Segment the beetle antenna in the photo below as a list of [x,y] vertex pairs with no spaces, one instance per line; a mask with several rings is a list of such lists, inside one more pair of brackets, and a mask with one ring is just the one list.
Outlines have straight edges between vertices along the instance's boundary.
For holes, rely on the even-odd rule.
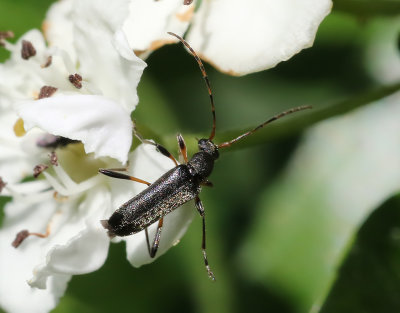
[[216,128],[216,118],[214,100],[209,80],[203,64],[202,62],[196,53],[193,49],[183,38],[176,34],[171,32],[167,33],[175,37],[179,40],[188,48],[190,52],[196,60],[202,73],[204,81],[205,81],[208,92],[210,99],[212,112],[213,120],[213,124],[211,133],[208,140],[212,140],[215,136]]
[[266,125],[283,117],[292,113],[307,109],[311,109],[313,107],[311,106],[299,106],[280,113],[267,120],[267,121],[261,124],[255,128],[241,135],[236,138],[226,142],[217,145],[218,148],[223,148],[231,146],[234,143],[252,134]]

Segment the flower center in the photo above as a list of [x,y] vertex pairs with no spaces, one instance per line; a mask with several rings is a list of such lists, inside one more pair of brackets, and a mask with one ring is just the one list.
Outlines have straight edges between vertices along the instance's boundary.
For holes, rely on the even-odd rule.
[[56,152],[58,161],[62,166],[70,177],[74,182],[79,183],[84,181],[98,174],[98,169],[106,166],[106,164],[103,160],[99,159],[95,159],[93,154],[86,154],[82,143],[75,143],[67,145],[66,147],[57,148]]

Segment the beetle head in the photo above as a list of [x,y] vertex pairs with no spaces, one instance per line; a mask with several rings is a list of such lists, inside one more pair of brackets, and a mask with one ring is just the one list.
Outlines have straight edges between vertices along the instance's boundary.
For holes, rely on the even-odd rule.
[[211,155],[214,159],[218,159],[219,155],[218,148],[211,140],[207,139],[200,139],[198,142],[198,146],[199,150],[207,153]]

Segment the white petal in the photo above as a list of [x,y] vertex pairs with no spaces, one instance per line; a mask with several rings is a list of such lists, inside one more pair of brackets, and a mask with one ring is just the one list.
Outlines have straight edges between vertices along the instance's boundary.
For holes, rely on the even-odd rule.
[[14,239],[16,234],[23,229],[27,229],[40,231],[44,227],[48,220],[54,209],[53,201],[44,201],[37,205],[29,206],[23,201],[7,203],[5,210],[6,216],[0,234],[0,306],[9,313],[30,312],[37,313],[48,312],[55,307],[59,299],[63,294],[71,275],[58,274],[50,278],[47,290],[40,290],[32,288],[26,282],[32,274],[32,269],[43,257],[42,245],[45,244],[42,238],[28,238],[29,242],[23,243],[18,249],[12,248],[11,243]]
[[48,160],[48,153],[42,149],[39,149],[36,145],[37,138],[41,136],[43,132],[35,130],[22,137],[17,137],[13,131],[14,123],[18,120],[18,116],[14,112],[7,110],[8,111],[3,110],[0,115],[0,176],[8,183],[17,183],[25,177],[33,175],[33,169],[35,165],[42,163],[44,159]]
[[70,204],[69,208],[63,210],[64,214],[70,214],[70,215],[54,234],[48,238],[51,249],[49,250],[45,260],[39,265],[35,267],[34,275],[29,282],[30,285],[42,289],[46,288],[47,278],[59,274],[82,274],[92,272],[100,268],[104,263],[108,253],[109,239],[106,234],[99,221],[105,217],[109,212],[111,206],[110,195],[104,188],[98,188],[91,191],[77,209],[77,215]]
[[[45,61],[44,53],[45,47],[45,42],[42,34],[37,30],[31,30],[24,34],[20,40],[16,43],[9,59],[4,64],[0,64],[0,108],[11,108],[15,100],[28,99],[32,99],[36,97],[40,89],[44,84],[44,82],[39,73],[43,70],[40,65]],[[24,61],[21,57],[21,49],[23,39],[31,42],[37,51],[36,55]]]
[[196,12],[190,32],[187,38],[192,47],[204,57],[222,71],[235,75],[243,75],[273,67],[278,63],[288,59],[301,50],[312,45],[319,25],[323,19],[330,11],[332,4],[331,0],[255,0],[251,1],[233,0],[203,0],[200,9]]
[[18,118],[17,115],[11,112],[2,112],[0,118],[0,177],[8,183],[14,183],[19,181],[28,174],[31,174],[33,169],[32,164],[27,162],[25,153],[21,150],[20,146],[21,138],[16,137],[13,131],[13,127]]
[[[76,1],[74,11],[74,42],[78,55],[80,67],[79,72],[82,76],[84,80],[86,80],[101,92],[106,97],[114,100],[126,110],[130,113],[134,109],[138,102],[138,98],[136,88],[143,71],[147,64],[137,57],[127,43],[123,43],[126,37],[119,35],[114,35],[120,28],[128,12],[128,7],[129,1],[92,1]],[[124,46],[125,48],[121,56],[120,53]],[[91,15],[86,13],[91,11]]]
[[126,162],[132,139],[132,123],[128,113],[114,102],[103,97],[91,95],[82,95],[64,96],[60,95],[29,102],[21,103],[18,109],[19,114],[23,119],[27,130],[36,126],[52,134],[82,141],[85,147],[86,153],[94,152],[96,157],[107,156],[114,158],[123,163]]
[[11,58],[14,61],[18,61],[25,65],[28,63],[27,60],[22,60],[21,55],[22,41],[24,40],[28,41],[32,44],[35,49],[37,53],[33,56],[29,58],[30,61],[34,60],[38,60],[41,56],[41,52],[45,51],[46,47],[46,44],[44,38],[42,34],[39,30],[35,29],[32,29],[27,32],[19,39],[14,47],[14,53],[12,53]]
[[43,25],[43,30],[45,34],[47,40],[51,46],[56,46],[62,49],[67,52],[70,56],[72,60],[76,61],[76,53],[73,44],[73,23],[72,16],[74,4],[74,1],[70,0],[64,0],[62,1],[58,1],[53,3],[50,7],[46,14],[45,22],[44,20]]
[[[140,178],[149,182],[153,182],[168,170],[176,165],[168,158],[157,152],[154,146],[147,144],[142,144],[130,155],[129,162],[130,166],[129,171],[133,176]],[[164,253],[172,246],[177,243],[186,231],[192,220],[195,213],[195,209],[192,203],[177,209],[165,217],[164,222],[159,250],[158,249],[157,258]],[[137,234],[122,238],[126,241],[127,257],[130,263],[134,266],[139,266],[153,261],[154,259],[150,258],[148,253],[144,231]],[[115,209],[130,198],[146,188],[146,185],[138,183],[113,180],[112,185],[114,199]],[[150,227],[150,237],[154,236],[155,229],[157,222]]]
[[182,0],[165,0],[159,1],[137,0],[130,1],[129,11],[129,15],[124,24],[123,29],[130,45],[135,51],[140,52],[148,50],[154,50],[167,43],[176,42],[177,39],[167,34],[168,31],[182,35],[186,30],[192,17],[194,8],[194,4],[185,7]]
[[119,56],[118,64],[114,64],[114,70],[118,67],[119,72],[115,72],[116,76],[114,82],[114,93],[119,93],[114,98],[120,101],[121,105],[130,112],[134,110],[139,101],[137,93],[137,87],[143,72],[147,65],[144,61],[135,55],[129,46],[124,33],[119,29],[114,35],[112,43],[114,48],[118,51],[120,58]]
[[[26,100],[37,99],[41,88],[46,85],[55,87],[59,89],[57,93],[61,90],[76,93],[77,89],[68,81],[68,76],[76,72],[74,64],[66,52],[55,47],[49,48],[46,47],[43,35],[37,30],[31,30],[25,34],[16,44],[10,59],[3,64],[0,64],[0,107],[4,109],[10,109],[19,100]],[[27,60],[21,59],[21,54],[22,40],[26,40],[32,43],[36,51],[36,55]],[[51,65],[45,66],[51,57]]]

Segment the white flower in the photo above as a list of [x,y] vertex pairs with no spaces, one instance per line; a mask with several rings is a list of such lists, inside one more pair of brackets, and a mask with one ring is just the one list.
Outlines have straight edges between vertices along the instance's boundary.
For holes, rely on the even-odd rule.
[[[330,11],[332,4],[332,0],[304,0],[300,1],[292,0],[254,0],[250,1],[234,0],[204,0],[195,2],[189,6],[184,6],[181,0],[165,0],[161,1],[131,0],[129,17],[124,22],[123,29],[131,46],[139,53],[152,51],[167,43],[176,42],[174,38],[166,34],[167,30],[182,36],[188,29],[187,40],[200,56],[222,71],[235,75],[242,75],[274,67],[277,63],[287,60],[304,48],[310,47],[313,43],[318,26]],[[200,6],[195,12],[195,5]]]
[[[2,107],[8,106],[16,100],[24,100],[17,108],[28,129],[37,126],[44,130],[56,135],[67,136],[71,139],[81,140],[84,144],[87,152],[94,152],[99,156],[111,156],[125,163],[132,139],[130,113],[135,107],[138,101],[136,90],[141,74],[146,64],[131,51],[122,33],[118,31],[106,33],[99,30],[101,36],[110,39],[98,42],[98,49],[94,44],[79,37],[75,41],[78,47],[83,42],[87,44],[86,49],[82,48],[78,58],[73,61],[66,52],[58,47],[46,47],[43,37],[39,31],[34,30],[29,32],[14,46],[9,44],[8,49],[12,51],[12,58],[4,65],[0,91],[5,95],[2,101]],[[25,60],[20,57],[21,50],[29,48],[33,50],[32,55],[27,55]],[[95,50],[102,50],[105,62],[93,55]],[[43,92],[44,88],[51,88],[51,92]],[[35,113],[39,111],[46,112],[46,115]],[[86,124],[90,126],[89,133],[85,128]],[[32,102],[31,98],[40,98]],[[88,60],[89,65],[84,64]]]
[[[128,173],[151,183],[174,164],[169,159],[157,152],[153,145],[141,145],[133,152],[129,152],[132,139],[132,124],[130,116],[138,102],[136,88],[146,64],[134,54],[140,52],[142,56],[168,42],[176,42],[175,37],[169,37],[165,32],[170,31],[182,35],[191,24],[188,40],[200,54],[222,70],[234,74],[244,74],[264,69],[290,57],[301,49],[311,45],[318,25],[330,10],[331,0],[309,0],[298,3],[287,0],[282,2],[256,1],[249,5],[241,1],[216,0],[212,2],[203,0],[198,11],[193,14],[195,6],[184,6],[181,0],[148,1],[144,0],[95,1],[65,0],[52,5],[44,24],[47,44],[41,33],[35,30],[29,32],[15,44],[3,43],[12,54],[10,60],[0,67],[0,176],[6,184],[1,193],[13,196],[11,201],[5,207],[5,217],[0,234],[0,306],[9,312],[46,312],[54,308],[65,290],[71,275],[91,272],[103,265],[108,252],[109,239],[98,221],[108,218],[115,209],[147,186],[141,184],[118,180],[98,175],[98,168],[113,168],[129,165]],[[193,218],[195,209],[183,206],[165,217],[162,237],[157,256],[161,255],[181,238]],[[127,256],[132,265],[139,266],[152,261],[148,254],[144,232],[142,232],[126,238]],[[49,134],[79,141],[62,146],[52,147],[53,153],[42,144]],[[32,174],[32,168],[40,163],[42,169],[36,173],[40,178],[32,181],[21,181]],[[17,233],[28,235],[15,250],[11,245]],[[155,225],[151,225],[150,234],[154,233]]]
[[[46,179],[18,184],[8,183],[4,189],[12,195],[14,199],[5,206],[5,218],[0,234],[0,275],[2,279],[0,283],[0,306],[9,312],[46,312],[53,309],[64,292],[71,275],[88,273],[96,270],[103,265],[108,253],[109,239],[99,221],[110,217],[113,211],[124,202],[146,187],[132,182],[113,179],[97,175],[98,167],[114,167],[121,164],[109,158],[94,159],[92,154],[85,154],[80,143],[57,149],[59,166],[50,166],[43,174]],[[129,173],[151,182],[174,165],[169,159],[157,152],[152,145],[140,145],[129,157]],[[160,245],[159,256],[177,242],[186,230],[194,214],[194,208],[182,207],[165,217],[163,236]],[[148,254],[144,232],[124,238],[127,244],[127,258],[133,265],[138,266],[153,261]],[[30,232],[49,233],[48,238],[40,238],[33,236],[26,238],[17,249],[11,246],[16,234],[25,229]],[[150,229],[150,234],[155,234],[155,224]],[[30,154],[26,151],[26,158],[28,163]],[[24,297],[24,301],[19,301],[20,297]],[[7,175],[3,178],[7,183]]]
[[[12,52],[10,60],[0,66],[0,177],[5,184],[0,194],[12,196],[12,201],[5,205],[5,217],[0,233],[0,307],[9,312],[47,312],[54,308],[65,290],[71,275],[91,272],[102,266],[108,253],[109,239],[99,220],[108,218],[120,205],[146,187],[137,183],[113,179],[98,174],[98,168],[121,168],[126,162],[129,166],[128,173],[152,182],[174,165],[171,160],[162,155],[151,145],[141,145],[133,152],[129,152],[132,139],[132,125],[130,114],[138,102],[136,87],[146,64],[134,55],[118,26],[127,10],[117,6],[107,5],[107,11],[104,7],[105,2],[78,1],[70,8],[68,23],[61,19],[62,24],[47,22],[47,32],[52,33],[51,44],[48,48],[41,33],[35,30],[28,32],[16,44],[4,43],[6,48]],[[165,217],[162,239],[157,256],[161,255],[181,238],[194,214],[194,209],[182,207]],[[123,238],[127,243],[127,258],[135,267],[151,262],[143,233]],[[43,141],[47,140],[50,132],[52,141],[56,135],[81,141],[49,149],[43,146]],[[24,230],[30,233],[42,234],[44,238],[31,235],[21,242],[17,249],[11,246],[17,234]],[[32,176],[34,166],[42,164],[48,167],[35,181],[21,181],[26,177]],[[65,14],[69,1],[60,1],[49,12],[59,16]],[[150,236],[154,233],[155,225],[150,227]],[[56,39],[65,32],[67,36]],[[89,4],[89,8],[82,7]]]

